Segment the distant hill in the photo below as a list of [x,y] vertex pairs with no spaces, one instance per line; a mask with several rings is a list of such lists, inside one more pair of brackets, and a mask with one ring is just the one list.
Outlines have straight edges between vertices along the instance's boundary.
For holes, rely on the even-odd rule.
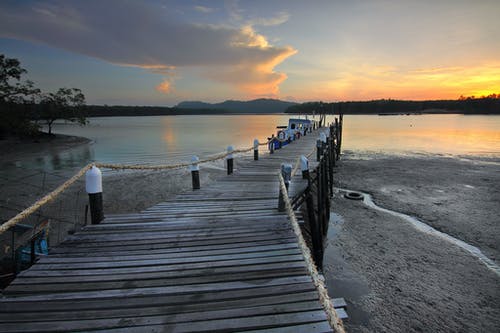
[[228,100],[221,103],[208,103],[197,101],[183,101],[174,107],[178,109],[188,109],[195,110],[193,109],[216,110],[234,113],[283,113],[289,107],[297,104],[298,103],[289,102],[273,99],[255,99],[257,100],[245,101]]

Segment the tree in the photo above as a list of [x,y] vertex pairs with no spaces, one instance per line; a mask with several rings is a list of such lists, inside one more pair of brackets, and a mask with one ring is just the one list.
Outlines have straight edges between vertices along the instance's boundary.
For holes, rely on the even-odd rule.
[[32,135],[38,132],[37,126],[32,123],[30,114],[36,98],[39,94],[40,90],[34,87],[33,82],[29,81],[22,81],[22,75],[28,72],[20,66],[20,62],[16,59],[6,57],[0,53],[0,139],[4,138],[7,133],[26,135]]
[[83,113],[83,107],[85,104],[85,97],[80,89],[72,88],[61,88],[56,92],[43,95],[40,102],[40,106],[39,119],[45,122],[48,127],[48,134],[52,135],[52,126],[55,120],[60,119],[78,123],[82,125],[86,125],[87,121]]
[[21,76],[28,72],[20,66],[19,60],[12,58],[6,58],[4,54],[0,54],[0,102],[6,103],[7,102],[19,103],[26,102],[28,97],[30,102],[33,102],[33,97],[41,92],[39,89],[35,88],[33,82],[28,80],[21,83]]

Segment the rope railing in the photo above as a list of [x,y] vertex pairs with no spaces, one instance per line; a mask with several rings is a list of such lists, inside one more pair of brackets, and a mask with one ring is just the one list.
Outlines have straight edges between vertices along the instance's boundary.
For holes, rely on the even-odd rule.
[[175,164],[155,165],[143,165],[137,164],[133,165],[121,164],[101,163],[97,162],[88,164],[81,169],[72,177],[52,191],[1,225],[0,226],[0,235],[7,231],[38,210],[43,206],[53,201],[62,193],[78,180],[85,175],[86,172],[94,166],[104,168],[118,170],[167,170],[178,169],[215,161],[222,159],[232,154],[245,153],[254,149],[253,145],[252,147],[244,149],[238,149],[218,154],[209,158],[195,162],[188,162]]
[[136,165],[118,164],[96,163],[95,164],[96,167],[119,170],[161,170],[178,169],[195,165],[216,161],[225,158],[231,154],[244,153],[248,152],[254,149],[254,146],[246,149],[239,149],[228,152],[221,153],[212,157],[196,162],[187,162],[175,164],[155,165],[146,165],[134,164]]
[[94,164],[90,163],[81,169],[72,177],[54,190],[43,197],[31,205],[6,222],[0,225],[0,235],[2,234],[15,225],[35,212],[39,209],[44,205],[54,200],[63,192],[84,175]]
[[345,333],[342,321],[338,316],[332,303],[324,283],[319,274],[309,248],[306,243],[289,199],[283,176],[279,173],[278,175],[280,184],[280,194],[285,204],[286,211],[291,223],[293,231],[296,237],[309,274],[310,275],[319,295],[319,299],[326,313],[329,324],[336,333]]

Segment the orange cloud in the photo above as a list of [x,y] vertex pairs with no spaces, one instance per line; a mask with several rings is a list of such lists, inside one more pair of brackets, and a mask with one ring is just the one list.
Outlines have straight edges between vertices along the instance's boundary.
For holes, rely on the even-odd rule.
[[297,50],[289,46],[281,47],[277,47],[271,46],[265,37],[255,32],[252,27],[247,26],[242,29],[240,34],[237,39],[233,40],[232,45],[254,56],[245,59],[238,64],[231,66],[219,66],[212,68],[206,72],[206,76],[211,79],[233,85],[251,97],[260,96],[277,96],[279,93],[279,86],[287,77],[286,73],[275,72],[275,67],[291,56],[297,53]]
[[171,93],[172,89],[172,83],[168,80],[167,79],[163,81],[160,84],[155,87],[156,90],[165,94],[167,94]]

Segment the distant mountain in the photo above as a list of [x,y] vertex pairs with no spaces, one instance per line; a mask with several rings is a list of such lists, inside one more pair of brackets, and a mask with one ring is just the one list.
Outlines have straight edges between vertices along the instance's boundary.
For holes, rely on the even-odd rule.
[[175,108],[180,109],[192,109],[217,110],[235,113],[283,113],[288,107],[298,104],[293,102],[289,102],[273,99],[255,99],[257,100],[245,101],[228,100],[221,103],[208,103],[197,101],[185,101],[178,104]]

